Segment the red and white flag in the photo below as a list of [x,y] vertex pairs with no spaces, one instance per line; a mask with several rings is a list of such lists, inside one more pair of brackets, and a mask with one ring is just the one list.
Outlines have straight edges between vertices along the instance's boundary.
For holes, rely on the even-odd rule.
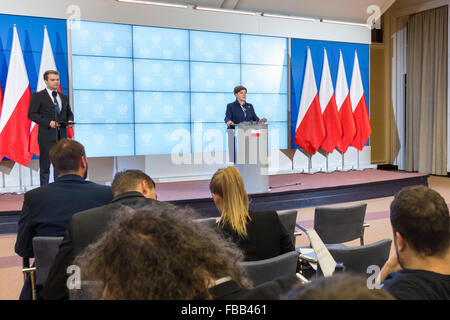
[[295,133],[294,143],[312,154],[315,154],[319,148],[326,134],[321,111],[318,92],[317,91],[311,55],[309,47],[307,48],[307,60],[305,69],[305,73],[301,98]]
[[335,97],[341,124],[342,132],[342,136],[341,140],[337,144],[336,148],[342,152],[345,153],[352,142],[355,135],[356,131],[350,99],[350,95],[349,92],[342,53],[340,50],[340,55],[338,69]]
[[28,149],[28,145],[31,121],[27,117],[31,94],[28,77],[18,36],[16,27],[14,25],[13,32],[13,39],[9,66],[6,83],[3,105],[0,117],[0,154],[22,165],[27,166],[32,156]]
[[352,145],[356,148],[361,151],[364,147],[371,133],[371,128],[363,87],[360,70],[359,63],[356,50],[355,55],[352,79],[350,90],[350,97],[356,129],[356,133],[353,140]]
[[321,145],[322,148],[329,153],[333,152],[337,144],[340,140],[342,136],[342,131],[335,98],[327,54],[325,47],[324,49],[324,57],[322,73],[319,94],[319,98],[326,134],[326,135]]
[[[0,87],[0,118],[1,116],[2,107],[3,101],[3,92],[1,86]],[[4,155],[0,154],[0,163],[2,160],[3,156]]]

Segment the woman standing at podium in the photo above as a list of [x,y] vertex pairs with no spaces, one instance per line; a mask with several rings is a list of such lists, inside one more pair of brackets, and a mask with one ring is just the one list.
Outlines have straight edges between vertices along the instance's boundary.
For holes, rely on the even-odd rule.
[[271,258],[287,252],[296,250],[289,235],[278,218],[276,211],[249,211],[249,202],[242,177],[238,170],[234,167],[228,167],[219,170],[214,174],[210,182],[210,189],[215,204],[221,214],[218,224],[218,228],[225,236],[235,242],[244,253],[246,261],[253,261]]
[[265,118],[259,119],[255,112],[252,104],[246,102],[247,94],[247,89],[244,87],[239,85],[234,88],[234,94],[237,99],[233,102],[228,104],[224,120],[229,128],[234,128],[234,125],[238,124],[245,121],[257,121],[263,123],[268,120]]

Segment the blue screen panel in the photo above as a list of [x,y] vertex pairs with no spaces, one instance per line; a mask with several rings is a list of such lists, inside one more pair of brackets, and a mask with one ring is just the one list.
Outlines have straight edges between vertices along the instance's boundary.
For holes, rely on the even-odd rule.
[[288,103],[287,94],[247,94],[247,101],[253,105],[256,113],[259,118],[266,118],[270,121],[288,121]]
[[268,125],[268,138],[269,150],[273,150],[286,149],[288,148],[288,122],[270,122],[269,120]]
[[81,89],[116,90],[133,90],[132,63],[132,59],[122,58],[110,58],[100,57],[78,56],[72,56],[73,70],[73,89]]
[[191,93],[191,118],[192,122],[223,122],[225,117],[226,108],[227,104],[232,102],[236,99],[233,93]]
[[133,91],[102,91],[74,90],[74,110],[77,110],[74,114],[76,124],[77,123],[134,123],[133,112]]
[[189,93],[181,92],[135,92],[134,98],[135,104],[135,123],[185,123],[190,122],[190,110]]
[[74,138],[85,146],[87,157],[101,157],[114,155],[117,156],[129,156],[134,155],[134,124],[93,124],[95,125],[87,124],[77,124],[74,130],[75,134]]
[[287,65],[287,40],[286,38],[246,35],[241,35],[241,63],[246,64],[254,64],[277,65]]
[[134,90],[151,91],[189,91],[189,62],[175,61],[153,60],[139,59],[134,61]]
[[162,59],[173,60],[189,60],[189,31],[187,30],[155,27],[133,26],[133,52],[135,58]]
[[226,152],[228,149],[226,126],[224,122],[220,123],[193,123],[191,127],[193,152],[195,153],[206,152]]
[[191,62],[191,91],[196,92],[225,92],[227,93],[232,92],[234,87],[240,83],[240,64],[209,63]]
[[98,56],[121,57],[132,57],[132,30],[130,25],[107,23],[80,21],[79,26],[71,29],[72,45],[72,54],[77,55],[91,55]]
[[136,144],[136,155],[145,155],[187,153],[191,153],[191,145],[190,124],[136,124],[136,130],[135,134]]
[[249,93],[274,93],[287,94],[287,67],[277,66],[246,65],[242,65],[242,85],[246,87]]
[[230,63],[240,63],[240,34],[222,33],[212,32],[194,31],[190,31],[190,57],[191,61],[225,62]]

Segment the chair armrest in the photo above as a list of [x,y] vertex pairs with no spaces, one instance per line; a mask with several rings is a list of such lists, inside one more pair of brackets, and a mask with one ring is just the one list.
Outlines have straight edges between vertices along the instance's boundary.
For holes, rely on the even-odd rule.
[[305,277],[299,273],[296,273],[296,276],[302,284],[309,283],[310,281]]
[[301,253],[299,255],[299,259],[309,262],[316,264],[318,263],[317,259],[311,257]]

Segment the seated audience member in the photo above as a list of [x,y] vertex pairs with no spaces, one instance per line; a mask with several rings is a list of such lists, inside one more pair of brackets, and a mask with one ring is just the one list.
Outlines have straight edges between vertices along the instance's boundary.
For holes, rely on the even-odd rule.
[[[110,202],[113,198],[110,186],[103,186],[86,180],[88,168],[84,146],[74,140],[62,139],[51,148],[49,156],[52,164],[58,176],[58,180],[48,185],[34,189],[25,193],[21,215],[18,225],[17,239],[15,245],[15,252],[20,256],[26,258],[34,257],[32,242],[34,236],[63,236],[74,213],[103,205]],[[21,295],[21,299],[31,298],[30,282],[26,282]],[[41,288],[36,288],[39,296]]]
[[[264,289],[249,289],[252,283],[245,277],[245,270],[237,264],[243,258],[241,253],[232,242],[226,240],[214,230],[192,220],[192,211],[171,206],[161,206],[154,203],[138,209],[122,207],[117,209],[108,231],[104,233],[98,242],[90,245],[75,259],[74,264],[79,266],[83,279],[80,291],[87,290],[83,283],[100,283],[90,294],[91,298],[112,300],[121,299],[243,299],[264,299],[272,297],[277,298],[281,291],[279,287],[271,286],[270,290]],[[85,292],[80,294],[86,298]],[[80,295],[74,290],[76,296]]]
[[106,229],[108,221],[112,218],[115,210],[120,206],[139,207],[151,204],[155,202],[157,197],[155,189],[155,182],[146,174],[139,170],[127,170],[116,174],[111,185],[114,198],[111,203],[106,205],[81,212],[73,215],[57,255],[48,276],[43,292],[44,299],[68,299],[68,293],[66,283],[68,276],[66,272],[68,266],[72,264],[74,258],[86,247],[97,240]]
[[210,189],[215,204],[221,215],[218,224],[218,228],[222,231],[225,236],[231,238],[243,250],[246,262],[271,258],[287,252],[296,250],[290,236],[280,221],[276,211],[263,211],[259,212],[249,211],[249,203],[242,176],[235,167],[228,167],[223,169],[219,169],[213,176],[210,182]]
[[398,299],[419,300],[439,299],[450,300],[450,264],[449,209],[443,197],[435,191],[425,186],[414,186],[405,188],[396,194],[390,208],[390,218],[394,236],[394,243],[396,254],[387,261],[381,272],[380,277],[383,287]]
[[305,284],[299,284],[293,287],[284,297],[285,300],[394,300],[394,298],[386,291],[382,289],[369,289],[367,286],[367,279],[359,275],[343,272],[345,273],[337,273],[330,277],[322,277]]

